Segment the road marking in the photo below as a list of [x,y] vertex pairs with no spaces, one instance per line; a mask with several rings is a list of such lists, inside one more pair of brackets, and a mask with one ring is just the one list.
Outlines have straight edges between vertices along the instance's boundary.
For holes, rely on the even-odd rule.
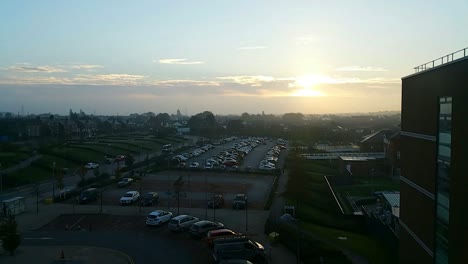
[[28,237],[23,238],[26,240],[51,240],[55,238],[47,237],[40,237],[38,238]]

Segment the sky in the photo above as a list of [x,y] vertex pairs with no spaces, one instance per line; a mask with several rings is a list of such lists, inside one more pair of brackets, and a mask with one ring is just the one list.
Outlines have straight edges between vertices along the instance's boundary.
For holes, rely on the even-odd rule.
[[70,1],[24,1],[0,0],[0,112],[47,113],[65,114],[70,110],[106,115],[152,112],[175,113],[177,109],[190,115],[207,110],[220,114],[303,112],[308,114],[368,112],[401,110],[401,78],[414,73],[414,67],[468,46],[466,27],[468,23],[468,1],[401,0],[387,1],[273,1],[202,1],[103,1],[90,0]]

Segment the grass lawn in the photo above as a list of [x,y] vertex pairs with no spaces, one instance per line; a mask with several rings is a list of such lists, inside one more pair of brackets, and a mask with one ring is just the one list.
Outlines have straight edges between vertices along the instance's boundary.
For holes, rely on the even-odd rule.
[[[316,235],[332,245],[348,249],[368,259],[370,263],[395,263],[396,259],[395,255],[388,251],[386,247],[379,241],[368,235],[361,233],[360,223],[357,219],[345,217],[341,214],[335,201],[323,176],[328,175],[332,176],[338,173],[336,168],[327,161],[304,161],[304,166],[308,176],[308,182],[304,183],[304,187],[307,191],[303,200],[297,207],[297,217],[303,221],[301,225],[306,230]],[[343,190],[360,194],[363,193],[370,193],[371,188],[382,187],[385,189],[392,190],[399,184],[389,179],[375,179],[371,184],[366,178],[356,178],[356,185],[338,187],[341,193]],[[346,240],[341,240],[337,237],[346,237]],[[287,201],[291,204],[295,204],[294,201]],[[347,202],[340,201],[346,205]],[[340,198],[345,199],[346,195]]]
[[53,176],[52,172],[40,167],[34,166],[30,166],[25,168],[4,176],[3,180],[5,188],[15,187],[23,185],[29,184],[48,179],[51,179]]
[[[397,257],[395,253],[389,252],[381,242],[369,236],[364,235],[338,229],[326,227],[306,222],[302,224],[302,228],[311,232],[319,236],[333,245],[336,245],[350,250],[367,258],[370,263],[389,264],[397,262]],[[346,237],[346,240],[338,239],[338,237]]]
[[21,161],[26,159],[30,157],[31,155],[32,154],[28,153],[17,151],[19,152],[0,152],[0,162],[2,166],[1,169],[4,169],[12,166],[21,162]]
[[386,190],[390,191],[395,190],[399,190],[400,186],[399,182],[388,178],[376,178],[372,179],[361,177],[356,177],[353,181],[354,185],[341,186],[337,186],[335,189],[338,193],[339,191],[344,198],[349,193],[350,196],[357,196],[361,197],[372,196],[373,192]]
[[64,158],[73,162],[83,164],[83,165],[89,162],[98,162],[98,163],[104,159],[104,157],[103,153],[102,153],[95,151],[78,148],[75,148],[71,146],[70,147],[66,147],[54,148],[53,150],[54,156],[64,157]]

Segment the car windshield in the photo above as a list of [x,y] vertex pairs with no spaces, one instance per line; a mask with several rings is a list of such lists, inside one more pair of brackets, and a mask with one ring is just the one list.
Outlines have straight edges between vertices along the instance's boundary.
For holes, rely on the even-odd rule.
[[150,219],[154,219],[159,217],[156,215],[148,215],[149,220]]
[[178,221],[174,219],[171,219],[169,222],[169,224],[174,224],[174,225],[178,224]]
[[123,196],[126,197],[133,197],[133,194],[129,193],[127,193]]
[[153,198],[153,194],[145,194],[144,199],[149,199]]

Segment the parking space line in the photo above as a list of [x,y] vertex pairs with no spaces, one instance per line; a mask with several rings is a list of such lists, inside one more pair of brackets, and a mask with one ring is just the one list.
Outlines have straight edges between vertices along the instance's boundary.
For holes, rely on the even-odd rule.
[[82,216],[81,218],[72,225],[68,228],[71,229],[85,218],[87,216]]

